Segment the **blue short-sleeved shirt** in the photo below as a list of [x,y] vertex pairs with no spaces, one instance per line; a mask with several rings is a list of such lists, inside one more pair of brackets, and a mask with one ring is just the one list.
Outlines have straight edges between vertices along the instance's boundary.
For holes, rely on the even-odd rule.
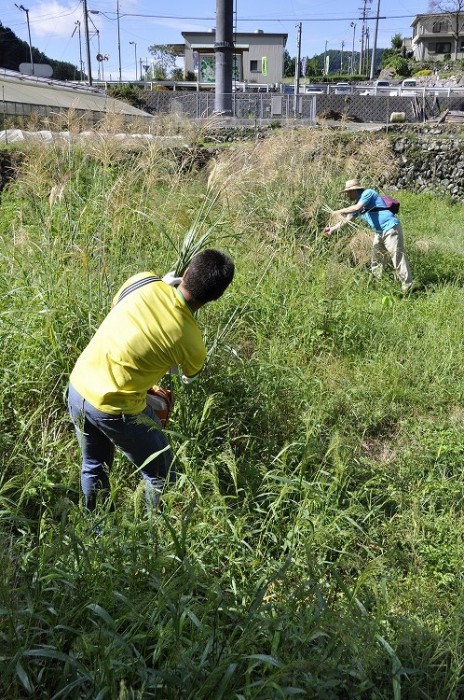
[[362,203],[365,207],[359,212],[354,214],[354,216],[362,216],[371,228],[378,233],[384,233],[399,224],[399,220],[390,210],[372,211],[372,209],[385,207],[385,204],[380,195],[374,189],[364,189],[357,203]]

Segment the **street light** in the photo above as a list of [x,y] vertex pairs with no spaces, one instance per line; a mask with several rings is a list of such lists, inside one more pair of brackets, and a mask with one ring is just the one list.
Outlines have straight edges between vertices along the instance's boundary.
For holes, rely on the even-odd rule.
[[134,41],[130,41],[129,43],[130,45],[134,45],[135,61],[135,77],[136,83],[138,79],[137,64],[137,43]]
[[353,29],[352,49],[351,60],[351,73],[353,76],[355,72],[354,69],[354,63],[355,43],[356,23],[352,21],[350,25]]
[[75,21],[75,27],[71,36],[71,38],[73,37],[77,30],[78,34],[79,46],[80,72],[79,70],[80,77],[80,81],[82,81],[84,72],[83,67],[82,52],[81,37],[80,24],[81,24],[79,20]]
[[19,5],[15,3],[15,6],[26,13],[26,17],[28,30],[29,40],[30,55],[31,69],[31,74],[34,75],[34,67],[32,51],[32,47],[31,36],[29,18],[29,9],[26,9],[23,5]]

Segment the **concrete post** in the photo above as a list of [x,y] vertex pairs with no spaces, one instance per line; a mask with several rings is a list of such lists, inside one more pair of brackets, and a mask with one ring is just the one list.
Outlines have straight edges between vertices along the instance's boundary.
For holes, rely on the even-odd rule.
[[232,80],[233,42],[233,0],[216,0],[216,32],[214,48],[215,52],[215,112],[227,116],[232,116]]

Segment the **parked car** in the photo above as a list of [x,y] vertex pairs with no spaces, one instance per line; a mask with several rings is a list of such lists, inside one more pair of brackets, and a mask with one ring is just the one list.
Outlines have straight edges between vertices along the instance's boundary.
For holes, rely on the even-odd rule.
[[377,88],[388,87],[390,86],[390,82],[386,80],[378,80],[374,81],[374,87]]
[[416,79],[410,78],[406,78],[408,79],[403,80],[401,84],[402,89],[403,88],[414,88],[418,87]]
[[304,93],[309,94],[320,94],[325,92],[324,88],[318,85],[304,85],[303,88]]
[[350,83],[346,82],[340,82],[335,85],[335,94],[342,94],[351,93],[352,91],[352,87]]

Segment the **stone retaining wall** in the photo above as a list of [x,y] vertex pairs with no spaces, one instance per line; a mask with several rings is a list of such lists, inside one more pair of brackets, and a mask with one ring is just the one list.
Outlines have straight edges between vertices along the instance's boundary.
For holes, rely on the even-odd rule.
[[392,138],[392,150],[398,166],[397,175],[393,183],[388,183],[399,189],[406,189],[419,192],[439,192],[450,195],[453,199],[464,202],[464,134],[460,128],[446,126],[430,126],[426,125],[414,128],[410,125],[403,125],[389,128]]

